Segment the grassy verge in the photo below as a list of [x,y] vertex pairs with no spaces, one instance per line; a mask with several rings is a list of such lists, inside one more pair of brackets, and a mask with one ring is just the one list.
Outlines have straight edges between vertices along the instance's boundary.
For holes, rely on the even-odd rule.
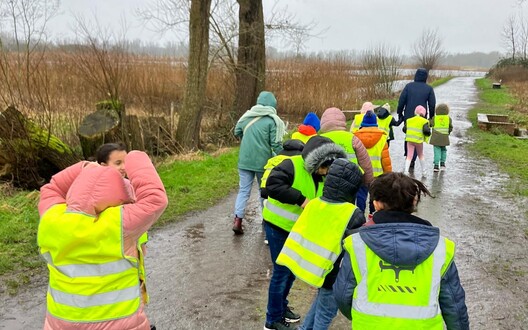
[[[166,188],[169,201],[169,205],[156,226],[180,220],[182,215],[188,212],[204,209],[213,205],[221,198],[226,196],[238,186],[238,174],[237,167],[238,149],[227,149],[217,155],[199,154],[188,156],[184,159],[167,159],[157,166],[161,178]],[[4,290],[9,294],[16,294],[20,286],[28,283],[31,276],[44,271],[45,265],[38,253],[36,238],[39,218],[37,208],[39,193],[18,190],[5,186],[0,186],[0,293]]]
[[505,85],[500,89],[492,89],[492,82],[488,79],[477,79],[476,83],[479,93],[480,102],[474,108],[469,111],[468,116],[473,125],[469,132],[470,136],[475,142],[469,145],[469,149],[476,157],[486,157],[492,160],[499,166],[500,170],[511,176],[509,188],[510,192],[516,195],[524,196],[528,196],[528,173],[525,166],[528,162],[528,140],[521,140],[511,136],[494,131],[488,132],[480,130],[477,125],[477,114],[480,113],[504,114],[509,116],[512,120],[518,123],[524,123],[528,122],[528,115],[517,112],[512,109],[512,105],[517,102]]

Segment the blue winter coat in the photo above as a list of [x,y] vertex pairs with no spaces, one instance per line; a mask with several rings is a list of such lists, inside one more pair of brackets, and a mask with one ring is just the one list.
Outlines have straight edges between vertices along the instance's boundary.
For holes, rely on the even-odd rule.
[[[379,211],[373,214],[374,226],[362,227],[359,231],[361,237],[367,246],[382,259],[391,264],[396,265],[416,266],[426,260],[435,249],[439,239],[439,228],[432,226],[429,222],[417,217],[403,212],[391,211]],[[465,298],[465,293],[460,283],[456,265],[453,261],[442,278],[439,296],[439,303],[443,318],[448,330],[461,330],[469,329],[469,323]],[[350,255],[346,251],[336,281],[333,286],[334,294],[340,310],[343,315],[351,320],[353,293],[357,283],[351,266]]]
[[433,88],[426,83],[428,75],[427,71],[420,67],[415,74],[414,81],[407,84],[404,88],[400,95],[397,109],[398,119],[401,124],[402,118],[405,120],[414,116],[415,115],[414,111],[418,105],[424,106],[428,111],[428,116],[425,117],[431,119],[435,115],[436,100]]

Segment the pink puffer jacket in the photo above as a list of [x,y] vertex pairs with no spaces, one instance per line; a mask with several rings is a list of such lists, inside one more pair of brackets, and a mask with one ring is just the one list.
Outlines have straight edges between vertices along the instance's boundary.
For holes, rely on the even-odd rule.
[[[164,186],[147,154],[139,151],[132,151],[125,157],[125,168],[135,195],[136,201],[127,188],[127,184],[116,169],[109,167],[102,167],[94,163],[83,161],[73,165],[53,176],[50,183],[42,187],[38,208],[41,217],[52,205],[64,203],[68,204],[68,210],[79,211],[89,214],[94,215],[111,206],[123,205],[122,213],[124,248],[127,255],[137,256],[136,242],[141,235],[148,230],[161,215],[165,209],[168,203]],[[45,320],[44,329],[79,330],[105,330],[109,329],[132,330],[150,330],[150,324],[144,311],[143,302],[138,311],[129,317],[117,320],[93,323],[73,323],[58,319],[47,313]]]

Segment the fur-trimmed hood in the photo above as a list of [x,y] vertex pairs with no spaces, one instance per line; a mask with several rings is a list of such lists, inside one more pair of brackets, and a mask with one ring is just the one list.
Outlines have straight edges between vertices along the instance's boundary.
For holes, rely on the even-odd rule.
[[306,144],[303,150],[302,155],[304,162],[304,167],[309,173],[314,174],[317,170],[324,162],[338,158],[347,158],[347,155],[344,149],[336,144],[330,139],[325,137],[319,136],[313,136]]

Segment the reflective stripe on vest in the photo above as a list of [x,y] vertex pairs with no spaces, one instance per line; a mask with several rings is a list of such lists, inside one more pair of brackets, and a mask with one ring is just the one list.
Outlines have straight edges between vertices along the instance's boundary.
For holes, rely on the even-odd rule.
[[111,207],[102,212],[97,218],[83,213],[67,212],[65,204],[56,204],[43,214],[40,220],[38,231],[38,244],[42,255],[47,262],[49,271],[49,284],[47,296],[47,307],[50,314],[58,318],[72,322],[97,322],[127,317],[135,313],[141,305],[140,290],[140,272],[143,266],[142,259],[125,255],[123,249],[123,243],[121,207]]
[[273,168],[278,165],[285,159],[292,157],[290,156],[282,155],[278,155],[269,159],[264,167],[264,172],[261,179],[261,183],[260,187],[265,189],[267,180]]
[[382,162],[381,162],[383,150],[387,142],[387,140],[384,134],[373,147],[367,149],[367,153],[368,153],[372,164],[373,172],[373,177],[377,177],[384,173],[383,172]]
[[[384,329],[388,328],[399,329],[417,328],[422,329],[443,329],[443,322],[438,301],[441,279],[454,256],[454,243],[443,237],[440,238],[434,252],[421,264],[411,268],[399,267],[384,263],[364,242],[359,233],[350,236],[345,239],[344,245],[351,257],[352,268],[358,284],[354,290],[352,312],[352,327],[360,329]],[[391,280],[387,281],[390,276]]]
[[311,285],[318,287],[322,286],[326,276],[333,268],[334,264],[342,250],[341,242],[346,228],[351,218],[356,206],[350,203],[329,203],[317,198],[308,203],[292,229],[276,261],[277,264],[286,266],[300,279]]
[[354,136],[351,132],[343,131],[329,131],[320,135],[330,139],[336,144],[340,146],[344,149],[347,154],[347,159],[356,164],[357,166],[358,162],[352,143],[352,140]]
[[[262,212],[263,218],[267,221],[289,232],[302,211],[302,209],[299,205],[282,203],[270,197],[264,204],[264,208]],[[312,177],[304,168],[304,161],[301,155],[297,155],[290,158],[294,166],[294,179],[291,187],[300,191],[302,195],[310,199],[310,200],[321,195],[322,191],[323,183],[319,183],[316,188]]]
[[435,115],[433,121],[434,121],[433,130],[440,134],[449,135],[449,116],[447,115]]
[[353,120],[351,125],[350,132],[353,133],[357,132],[359,130],[364,117],[364,114],[357,114],[354,116],[354,120]]
[[378,128],[382,130],[387,134],[387,139],[390,133],[390,124],[394,116],[390,115],[389,116],[383,119],[379,118],[377,119],[378,121]]
[[406,120],[406,136],[405,141],[417,143],[422,143],[425,139],[423,132],[423,126],[429,122],[424,118],[418,115],[416,115]]

